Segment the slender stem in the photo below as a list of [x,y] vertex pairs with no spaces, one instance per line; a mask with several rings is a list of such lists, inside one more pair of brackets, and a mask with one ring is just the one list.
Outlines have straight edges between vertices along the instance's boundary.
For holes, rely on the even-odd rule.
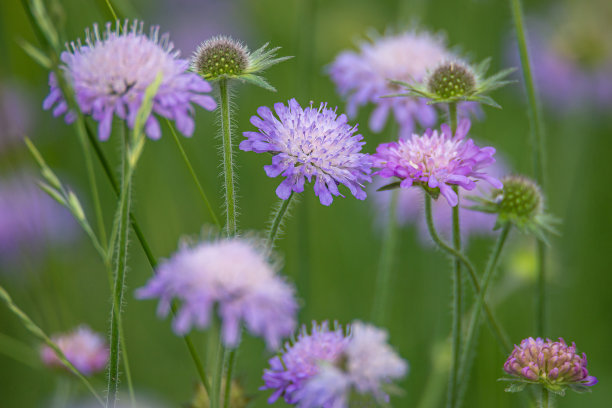
[[[453,261],[453,288],[452,319],[451,342],[451,367],[449,373],[449,383],[447,401],[447,406],[451,408],[455,407],[457,400],[458,376],[460,360],[462,321],[462,287],[461,262],[457,257]],[[457,252],[461,252],[461,242],[459,218],[459,203],[452,210],[452,231],[453,247]],[[451,128],[453,133],[456,125],[456,108],[455,103],[448,106],[451,111]],[[459,198],[459,193],[458,189],[455,185],[453,188]],[[454,116],[455,120],[452,120]]]
[[198,178],[188,157],[176,132],[172,123],[168,120],[166,120],[167,124],[171,131],[174,140],[185,163],[199,192],[200,195],[203,200],[212,219],[216,226],[220,228],[221,226],[219,221],[210,203]]
[[454,102],[448,104],[449,112],[449,122],[452,134],[454,135],[455,132],[457,128],[457,104],[458,103]]
[[[185,341],[188,348],[190,354],[193,360],[203,385],[206,392],[209,397],[211,396],[211,391],[210,384],[208,380],[204,366],[190,337],[187,335],[183,337]],[[172,309],[173,313],[176,314],[176,306],[173,302]]]
[[[475,293],[478,297],[482,296],[480,285],[473,265],[462,252],[457,251],[441,239],[436,230],[434,225],[431,205],[431,197],[426,194],[425,199],[425,209],[426,221],[429,233],[432,239],[440,249],[452,256],[459,259],[466,267],[469,273],[468,277]],[[504,353],[508,353],[512,350],[512,345],[506,334],[503,331],[488,305],[483,299],[483,305],[489,325],[501,348]]]
[[550,400],[549,392],[547,388],[542,387],[541,406],[541,408],[549,408]]
[[127,156],[126,141],[123,142],[123,159],[121,183],[121,192],[119,198],[119,204],[117,213],[118,231],[118,237],[116,249],[113,300],[111,311],[110,348],[110,361],[108,377],[107,398],[107,408],[115,406],[119,385],[120,335],[118,326],[119,316],[122,310],[126,270],[127,268],[128,225],[130,206],[130,199],[131,179],[133,174],[133,170],[129,165]]
[[467,334],[464,343],[461,358],[458,378],[461,378],[463,382],[459,388],[459,396],[457,406],[459,408],[461,404],[461,398],[467,386],[467,381],[471,364],[471,359],[473,355],[473,349],[479,326],[480,315],[483,307],[483,301],[486,297],[487,292],[500,258],[501,253],[511,228],[511,224],[507,223],[503,228],[497,239],[496,243],[489,259],[483,276],[481,282],[481,296],[477,297],[471,316]]
[[274,214],[273,218],[272,223],[268,232],[267,241],[267,245],[270,250],[274,247],[275,241],[278,235],[279,230],[282,225],[288,209],[290,207],[291,201],[295,193],[292,191],[289,197],[285,200],[281,199],[279,204]]
[[236,210],[234,185],[233,164],[233,158],[231,132],[230,103],[229,85],[227,79],[219,79],[220,95],[220,107],[222,131],[225,188],[227,235],[233,237],[236,233]]
[[226,353],[226,349],[223,343],[221,332],[219,329],[218,343],[218,347],[216,359],[216,365],[214,375],[212,381],[212,387],[210,397],[210,408],[220,408],[221,406],[220,397],[221,399],[221,390],[224,366],[227,357]]
[[[528,111],[535,178],[541,188],[545,190],[545,165],[546,159],[544,146],[545,130],[542,118],[541,109],[533,78],[527,43],[527,33],[524,23],[523,10],[521,0],[511,0],[511,6],[516,33],[522,70],[527,97]],[[538,261],[538,277],[536,293],[536,333],[540,336],[544,336],[546,329],[545,323],[546,315],[546,290],[545,286],[546,276],[545,262],[546,254],[546,247],[544,242],[538,241],[537,257]]]
[[223,399],[223,408],[228,408],[230,407],[232,379],[235,362],[237,354],[237,348],[230,350],[225,380],[225,387]]
[[396,251],[398,234],[397,217],[397,208],[399,197],[399,190],[394,190],[391,195],[387,218],[378,267],[376,286],[372,311],[372,322],[383,327],[385,314],[387,310],[389,291],[391,273],[394,256]]

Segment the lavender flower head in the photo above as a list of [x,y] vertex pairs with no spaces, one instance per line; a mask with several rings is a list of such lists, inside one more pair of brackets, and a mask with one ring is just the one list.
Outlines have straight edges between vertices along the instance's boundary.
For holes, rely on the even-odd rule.
[[387,333],[370,325],[355,321],[350,330],[344,331],[338,326],[333,331],[325,321],[320,327],[313,323],[312,334],[308,334],[304,327],[294,344],[287,343],[282,355],[273,357],[270,361],[270,368],[265,371],[263,377],[265,384],[262,388],[275,390],[269,400],[270,404],[282,396],[287,403],[306,408],[347,408],[353,390],[360,396],[373,398],[379,401],[388,401],[388,396],[383,387],[391,381],[404,376],[407,371],[407,364],[387,345]]
[[[114,115],[126,121],[130,127],[134,126],[136,115],[142,103],[147,87],[153,83],[159,73],[163,74],[159,90],[153,100],[153,112],[175,122],[179,131],[189,137],[194,131],[193,102],[208,110],[215,110],[216,104],[206,92],[212,91],[210,85],[196,73],[187,72],[190,61],[178,58],[179,52],[174,50],[167,34],[159,36],[159,26],[152,27],[149,36],[143,34],[143,22],[133,21],[129,27],[127,19],[122,27],[118,22],[113,30],[110,23],[106,23],[106,29],[101,35],[97,25],[93,25],[93,33],[86,31],[85,46],[79,40],[61,54],[62,66],[66,80],[73,89],[79,109],[99,122],[98,135],[101,140],[107,140],[110,135]],[[75,120],[76,114],[70,110],[55,76],[52,72],[49,78],[51,91],[43,103],[43,109],[53,109],[53,116],[65,115],[65,120],[69,123]],[[160,125],[152,112],[145,124],[145,134],[153,140],[161,137]]]
[[274,154],[271,165],[263,166],[269,177],[285,176],[285,180],[278,186],[276,193],[282,199],[288,199],[292,192],[303,193],[305,178],[310,182],[315,179],[314,190],[323,205],[331,205],[334,196],[342,195],[338,189],[339,184],[345,185],[355,197],[361,200],[365,199],[364,182],[370,182],[371,162],[368,155],[360,152],[364,144],[362,136],[353,134],[357,131],[357,126],[350,126],[344,113],[338,116],[335,110],[329,109],[326,104],[321,104],[318,109],[311,106],[303,109],[295,99],[291,99],[286,107],[283,103],[276,103],[274,107],[278,120],[269,108],[261,107],[257,110],[258,116],[251,117],[251,123],[258,128],[259,132],[243,132],[246,139],[239,144],[242,151],[253,151],[257,153],[269,152]]
[[558,342],[554,342],[549,339],[544,340],[540,338],[534,339],[530,337],[522,341],[520,346],[516,346],[504,365],[504,371],[513,377],[507,380],[520,382],[518,387],[511,387],[506,391],[521,391],[526,384],[540,384],[555,393],[563,395],[567,386],[577,391],[587,391],[585,387],[594,386],[597,382],[597,378],[589,375],[587,368],[587,359],[585,353],[579,354],[576,350],[575,342],[568,346],[561,337]]
[[[67,360],[72,364],[84,375],[89,376],[101,371],[105,368],[109,358],[109,352],[104,339],[101,335],[93,331],[88,326],[82,325],[72,332],[67,334],[53,336],[52,340],[60,349],[65,355]],[[58,358],[54,351],[48,345],[43,345],[40,352],[41,358],[45,365],[52,367],[58,367],[66,369],[64,365]]]
[[399,186],[403,188],[419,185],[426,188],[434,194],[441,193],[451,206],[456,206],[459,198],[450,185],[456,185],[468,190],[473,190],[476,186],[475,180],[483,179],[496,188],[501,188],[503,184],[497,179],[481,170],[486,167],[496,162],[493,156],[496,150],[492,147],[479,148],[471,139],[465,139],[470,127],[470,121],[466,119],[460,121],[454,136],[448,125],[443,124],[440,131],[428,129],[422,136],[415,134],[409,139],[379,145],[376,154],[373,155],[374,166],[381,169],[375,173],[385,178],[396,177],[400,179]]
[[296,312],[298,307],[294,295],[294,289],[275,273],[275,269],[266,259],[264,249],[257,246],[255,242],[242,238],[233,238],[207,242],[203,242],[193,246],[183,245],[174,255],[159,266],[157,273],[144,287],[139,289],[136,294],[138,298],[160,298],[158,310],[159,315],[167,316],[174,298],[183,302],[173,322],[174,331],[179,335],[185,335],[193,327],[204,329],[210,325],[213,311],[216,305],[221,323],[222,338],[226,346],[235,347],[240,339],[240,330],[243,323],[252,334],[263,337],[271,350],[277,348],[283,338],[291,334],[296,326]]
[[397,93],[400,88],[389,80],[409,82],[422,80],[428,72],[443,62],[456,58],[447,48],[442,38],[425,32],[407,31],[403,33],[376,38],[373,42],[362,42],[359,46],[359,51],[345,51],[339,54],[329,68],[329,73],[341,96],[347,97],[347,112],[350,117],[354,117],[359,106],[372,103],[376,106],[370,118],[369,124],[371,131],[380,132],[385,125],[388,116],[391,111],[400,127],[400,134],[402,138],[410,136],[417,122],[423,127],[434,126],[437,116],[435,108],[427,104],[426,99],[409,97],[395,98],[380,98],[383,96]]

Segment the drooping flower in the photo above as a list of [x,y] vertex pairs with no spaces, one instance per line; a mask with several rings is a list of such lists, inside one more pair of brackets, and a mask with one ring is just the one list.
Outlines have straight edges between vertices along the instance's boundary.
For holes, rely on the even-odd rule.
[[456,206],[459,198],[450,186],[454,185],[459,186],[467,190],[473,190],[476,186],[475,181],[479,179],[486,181],[496,188],[501,188],[503,184],[499,180],[483,171],[485,167],[489,166],[495,162],[494,155],[495,151],[493,147],[480,148],[470,139],[465,139],[470,127],[470,121],[465,119],[460,122],[453,136],[448,125],[443,124],[440,131],[428,129],[423,135],[412,134],[412,138],[379,145],[377,149],[377,153],[373,155],[374,167],[381,169],[374,173],[386,178],[396,177],[401,180],[395,184],[400,187],[406,188],[414,185],[423,187],[431,194],[435,196],[442,194],[451,206]]
[[[178,58],[179,52],[175,50],[167,34],[159,36],[159,27],[153,26],[148,36],[143,33],[144,26],[143,22],[133,21],[129,26],[127,19],[123,25],[117,23],[113,31],[111,23],[106,23],[106,30],[101,34],[97,25],[93,25],[93,32],[86,31],[85,46],[79,40],[61,54],[63,72],[68,84],[72,87],[79,109],[99,122],[98,135],[101,140],[107,140],[111,132],[112,122],[114,115],[126,121],[130,128],[134,126],[136,115],[142,103],[146,89],[161,72],[162,82],[153,100],[153,112],[146,121],[145,132],[151,139],[158,139],[161,135],[160,126],[154,114],[173,120],[180,132],[189,137],[194,132],[193,102],[208,110],[214,110],[217,103],[206,93],[212,90],[210,85],[198,75],[187,71],[189,64],[187,60]],[[44,110],[53,108],[53,116],[65,115],[66,122],[70,123],[77,116],[70,109],[55,76],[52,72],[49,79],[51,91],[43,103]]]
[[400,137],[407,137],[414,131],[416,122],[425,128],[435,125],[437,114],[435,108],[426,104],[426,99],[416,98],[382,98],[383,96],[397,93],[400,87],[389,81],[393,80],[407,82],[420,81],[426,76],[427,72],[446,60],[454,59],[454,55],[448,50],[442,37],[433,35],[426,32],[407,31],[397,34],[375,38],[372,42],[362,42],[359,46],[359,51],[345,51],[339,54],[329,68],[329,73],[341,96],[347,98],[347,114],[352,117],[356,115],[358,107],[371,103],[375,105],[369,124],[371,131],[380,132],[386,123],[389,113],[393,113],[396,121],[400,126]]
[[[84,375],[89,376],[101,371],[105,368],[109,358],[109,350],[103,337],[99,334],[93,331],[87,326],[83,325],[71,332],[66,334],[52,336],[52,340],[64,354],[67,360]],[[43,345],[40,352],[41,358],[45,365],[52,367],[57,367],[67,369],[54,352],[49,346]]]
[[202,43],[193,54],[191,65],[193,71],[198,73],[207,80],[216,80],[222,78],[237,79],[251,83],[269,90],[276,91],[261,75],[255,75],[274,65],[291,58],[292,57],[275,57],[280,47],[268,49],[268,42],[251,54],[247,46],[227,36],[216,36]]
[[262,388],[275,390],[269,400],[270,404],[282,396],[287,403],[306,408],[347,408],[352,398],[372,398],[377,401],[388,401],[388,394],[385,388],[393,380],[403,377],[407,371],[407,364],[391,348],[387,343],[387,331],[356,321],[349,330],[344,331],[338,326],[331,331],[326,321],[319,326],[313,323],[312,333],[308,334],[304,327],[294,344],[288,343],[282,353],[270,359],[270,369],[265,370],[263,377],[265,384]]
[[318,109],[311,106],[303,109],[295,99],[291,99],[286,107],[283,103],[276,103],[274,107],[278,120],[268,107],[261,107],[257,110],[258,116],[251,117],[251,123],[258,128],[259,132],[244,132],[245,139],[240,144],[240,150],[259,153],[268,152],[274,154],[271,165],[263,167],[269,177],[285,176],[285,180],[277,187],[276,194],[282,199],[288,199],[292,192],[303,192],[306,178],[310,183],[314,177],[314,190],[323,205],[331,205],[334,196],[343,196],[338,189],[339,184],[346,186],[355,197],[361,200],[365,199],[364,182],[370,182],[371,162],[368,154],[360,153],[364,143],[360,134],[355,135],[358,127],[349,125],[344,114],[339,115],[322,102]]
[[264,338],[270,349],[277,348],[283,338],[291,334],[295,328],[297,305],[292,287],[276,274],[275,267],[267,261],[264,250],[253,241],[242,238],[231,238],[208,242],[202,242],[194,246],[184,245],[170,258],[162,263],[158,268],[157,273],[146,285],[137,291],[137,298],[160,298],[158,312],[162,317],[168,314],[172,300],[177,298],[182,304],[173,322],[174,331],[180,335],[187,334],[193,327],[204,329],[210,326],[213,310],[217,309],[221,324],[222,339],[227,347],[235,347],[239,342],[242,323],[253,334]]
[[587,361],[586,354],[577,352],[575,342],[568,346],[561,337],[558,342],[554,342],[549,339],[545,340],[541,338],[534,339],[530,337],[522,341],[520,346],[516,346],[504,365],[504,371],[513,377],[505,380],[515,382],[506,390],[512,392],[520,391],[528,384],[538,384],[559,395],[563,395],[568,387],[579,392],[588,391],[588,387],[597,384],[597,378],[589,375],[587,368]]

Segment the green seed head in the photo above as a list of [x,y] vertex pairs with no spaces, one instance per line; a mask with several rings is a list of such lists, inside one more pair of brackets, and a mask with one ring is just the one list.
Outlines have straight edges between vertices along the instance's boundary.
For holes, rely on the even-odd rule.
[[500,212],[512,216],[522,218],[532,218],[540,212],[542,207],[542,196],[539,188],[535,183],[528,179],[520,176],[510,176],[502,180],[503,185],[503,189],[495,191],[496,201]]
[[427,83],[428,90],[432,93],[443,99],[448,99],[456,97],[460,97],[469,95],[475,90],[476,82],[474,75],[470,68],[458,62],[448,62],[439,66],[430,76]]
[[245,46],[234,40],[228,37],[214,37],[201,45],[195,53],[192,59],[192,68],[206,79],[216,79],[222,77],[227,77],[238,76],[244,73],[248,65],[248,51]]

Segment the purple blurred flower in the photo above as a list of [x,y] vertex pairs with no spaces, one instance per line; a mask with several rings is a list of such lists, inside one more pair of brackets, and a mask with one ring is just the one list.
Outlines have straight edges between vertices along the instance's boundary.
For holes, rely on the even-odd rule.
[[391,111],[394,115],[395,119],[400,126],[400,138],[409,137],[415,128],[416,121],[423,127],[434,126],[437,116],[435,108],[427,104],[425,99],[408,97],[382,98],[382,96],[399,93],[400,87],[389,82],[390,79],[407,82],[420,81],[426,76],[427,72],[447,60],[452,60],[456,58],[447,48],[442,37],[425,32],[407,31],[402,33],[375,38],[373,42],[362,42],[359,46],[359,52],[345,51],[339,54],[329,68],[329,73],[340,94],[347,99],[347,112],[350,117],[354,117],[359,106],[372,103],[376,106],[370,118],[370,129],[375,132],[381,132]]
[[451,206],[456,206],[459,198],[450,185],[457,185],[467,190],[473,190],[476,186],[475,180],[481,179],[486,181],[496,188],[501,188],[502,184],[497,179],[481,170],[495,162],[494,155],[495,149],[491,147],[481,148],[475,145],[472,139],[465,139],[470,127],[470,121],[464,118],[459,125],[453,137],[448,125],[443,124],[440,131],[428,129],[422,136],[413,134],[412,138],[379,145],[377,149],[377,153],[373,155],[374,166],[381,169],[375,173],[385,178],[396,177],[401,180],[400,187],[407,188],[416,184],[432,189],[438,189]]
[[581,392],[583,386],[594,386],[597,382],[597,378],[588,375],[586,355],[577,353],[575,342],[568,346],[561,337],[558,342],[554,342],[549,339],[544,340],[540,338],[534,339],[530,337],[522,341],[520,346],[516,346],[504,365],[504,371],[521,382],[532,383],[539,383],[553,392],[563,394],[565,386],[570,386]]
[[268,401],[272,403],[282,395],[286,402],[305,408],[345,408],[349,406],[349,399],[353,390],[359,395],[372,397],[378,401],[388,401],[388,396],[384,389],[387,384],[393,380],[404,376],[407,371],[407,364],[391,348],[387,343],[387,332],[360,322],[353,323],[351,330],[346,333],[339,327],[331,332],[326,322],[319,326],[313,324],[312,334],[308,334],[304,327],[295,343],[286,345],[282,355],[274,357],[270,360],[270,369],[265,370],[263,377],[265,384],[262,388],[276,390]]
[[278,120],[269,108],[261,107],[257,110],[258,116],[251,117],[251,123],[258,128],[259,132],[243,132],[246,139],[239,144],[242,151],[253,151],[257,153],[269,152],[273,154],[272,164],[263,167],[270,178],[281,175],[287,178],[278,186],[276,193],[282,199],[287,199],[292,192],[303,193],[306,178],[310,183],[315,177],[314,190],[323,205],[331,205],[334,196],[342,195],[337,188],[339,184],[345,185],[355,197],[361,200],[367,198],[363,186],[365,181],[370,182],[371,162],[368,155],[360,152],[364,144],[362,136],[353,134],[357,131],[357,126],[350,127],[344,114],[338,116],[335,110],[329,109],[326,104],[321,104],[318,109],[311,106],[303,110],[295,99],[291,99],[286,107],[283,103],[276,103],[274,107]]
[[20,142],[25,134],[30,130],[31,125],[34,121],[32,112],[28,109],[27,96],[23,87],[12,84],[6,84],[2,83],[0,86],[0,152],[9,146]]
[[[67,360],[77,368],[84,375],[89,376],[101,371],[105,368],[109,358],[109,351],[102,336],[84,325],[79,327],[74,331],[67,334],[53,336],[52,340],[60,349],[65,355]],[[40,352],[43,362],[48,366],[66,368],[49,346],[43,345]]]
[[194,326],[203,330],[210,325],[211,315],[216,306],[218,310],[224,343],[229,347],[234,347],[239,343],[241,322],[253,334],[264,338],[269,348],[274,349],[278,347],[282,338],[291,334],[295,328],[297,305],[294,295],[294,289],[275,273],[275,268],[266,261],[264,249],[258,247],[254,242],[241,238],[232,238],[210,242],[202,242],[193,247],[184,245],[174,255],[159,266],[156,274],[144,287],[139,289],[135,295],[139,298],[160,298],[158,312],[162,317],[168,314],[172,300],[176,298],[183,302],[173,322],[174,331],[180,335],[186,334]]
[[36,179],[26,172],[19,172],[8,178],[0,179],[0,259],[4,265],[17,263],[26,258],[31,262],[33,257],[50,245],[55,245],[66,242],[74,238],[77,230],[76,225],[68,211],[39,189],[36,183]]
[[[99,122],[98,132],[100,140],[107,140],[110,135],[114,114],[126,121],[132,128],[146,90],[160,72],[163,76],[161,85],[153,101],[153,112],[176,122],[177,129],[186,136],[191,136],[194,130],[193,109],[192,102],[210,110],[215,109],[216,103],[206,92],[212,91],[210,85],[197,74],[188,71],[189,61],[179,58],[167,34],[159,36],[159,26],[152,27],[149,36],[143,34],[143,22],[133,21],[129,27],[126,19],[121,33],[119,23],[113,31],[110,23],[106,23],[106,31],[100,35],[97,24],[93,26],[93,33],[86,31],[86,45],[71,43],[71,50],[62,53],[62,68],[69,83],[73,88],[79,108],[83,113],[92,115],[93,119]],[[51,72],[49,80],[51,91],[43,103],[44,110],[54,107],[53,116],[64,115],[68,124],[75,119],[75,113],[68,110],[68,105],[58,85],[57,77]],[[145,123],[145,132],[151,139],[158,139],[162,133],[157,119],[152,113]]]

